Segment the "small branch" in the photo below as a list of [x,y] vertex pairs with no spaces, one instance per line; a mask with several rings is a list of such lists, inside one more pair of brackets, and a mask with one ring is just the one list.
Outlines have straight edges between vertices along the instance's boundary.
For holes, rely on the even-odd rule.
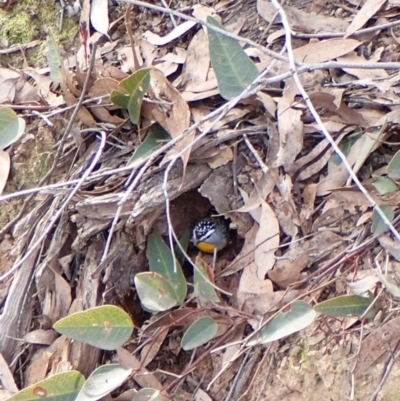
[[269,169],[268,168],[264,163],[260,157],[258,153],[251,143],[246,134],[243,134],[243,137],[246,144],[250,151],[253,155],[259,165],[264,174],[268,173]]

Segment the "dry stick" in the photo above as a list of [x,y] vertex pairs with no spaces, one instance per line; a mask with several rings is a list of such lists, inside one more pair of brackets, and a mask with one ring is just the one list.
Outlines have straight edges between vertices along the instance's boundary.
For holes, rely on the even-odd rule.
[[272,0],[272,3],[279,12],[285,31],[285,42],[288,50],[289,64],[293,74],[293,78],[307,106],[324,135],[342,161],[352,179],[371,205],[377,212],[398,241],[400,241],[400,235],[377,204],[364,187],[348,162],[346,157],[340,149],[325,127],[319,115],[315,109],[308,95],[303,87],[297,74],[293,51],[292,49],[291,38],[292,32],[285,12],[277,0]]
[[253,155],[260,167],[263,173],[268,173],[269,169],[264,163],[256,150],[248,138],[246,134],[243,134],[244,140],[246,144],[250,151]]
[[[83,101],[84,97],[86,93],[90,78],[91,72],[94,66],[96,50],[97,48],[97,42],[95,42],[92,49],[93,53],[91,63],[89,67],[87,76],[85,80],[81,95],[72,115],[68,125],[63,136],[61,140],[60,145],[55,158],[53,162],[52,166],[45,176],[41,179],[38,185],[40,186],[44,184],[47,180],[52,175],[55,170],[62,153],[63,147],[67,137],[71,131],[72,127]],[[30,202],[33,198],[33,194],[26,199],[18,215],[4,227],[0,232],[0,238],[4,236],[16,223],[22,216],[25,212]]]
[[134,70],[137,71],[140,67],[140,65],[138,57],[135,50],[135,41],[133,37],[132,26],[131,28],[130,19],[130,14],[133,8],[133,6],[129,4],[125,12],[125,17],[124,19],[125,25],[128,35],[130,42],[132,53],[134,64]]

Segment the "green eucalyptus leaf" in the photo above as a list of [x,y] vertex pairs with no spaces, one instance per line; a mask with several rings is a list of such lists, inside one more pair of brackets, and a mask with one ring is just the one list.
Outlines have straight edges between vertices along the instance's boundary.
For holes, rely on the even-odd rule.
[[209,342],[214,338],[218,331],[218,325],[215,320],[208,316],[204,316],[199,319],[192,324],[190,326],[185,333],[182,338],[181,343],[182,348],[187,351],[196,348]]
[[[237,41],[213,30],[208,27],[209,47],[211,62],[213,68],[217,79],[221,96],[226,100],[230,100],[241,94],[245,88],[253,82],[259,75],[258,69],[251,59],[247,56],[245,52]],[[208,16],[207,23],[221,29],[225,29],[215,18]]]
[[38,382],[20,391],[6,400],[9,401],[35,401],[39,400],[54,401],[75,401],[78,394],[85,382],[84,376],[79,371],[69,371],[67,372],[59,373]]
[[174,258],[170,248],[166,245],[161,236],[158,232],[154,232],[149,236],[147,246],[147,255],[149,262],[150,271],[155,272],[166,278],[173,289],[175,299],[178,303],[182,303],[185,299],[187,292],[187,287],[186,280],[179,262]]
[[346,295],[333,298],[322,302],[314,306],[314,310],[321,313],[331,316],[339,317],[358,316],[358,317],[362,316],[369,307],[372,301],[373,301],[373,297],[364,297],[353,295]]
[[[386,224],[378,213],[374,208],[372,222],[371,231],[374,235],[378,235],[383,233],[387,231],[388,229],[387,225]],[[390,222],[392,222],[394,218],[394,213],[393,209],[389,206],[384,204],[379,205],[379,206],[382,211],[389,221]]]
[[305,301],[295,301],[290,306],[290,311],[280,313],[250,341],[247,345],[252,345],[263,344],[278,340],[289,335],[299,331],[305,328],[315,320],[316,313]]
[[95,401],[100,399],[111,393],[112,391],[121,386],[126,379],[132,374],[132,369],[126,369],[118,364],[105,364],[94,370],[88,378],[78,395],[75,401]]
[[134,167],[142,162],[148,157],[155,152],[158,148],[164,144],[164,142],[170,139],[170,135],[160,125],[156,124],[155,126],[150,129],[150,131],[143,142],[137,148],[132,156],[129,160],[126,166],[130,166]]
[[16,113],[10,108],[0,108],[0,149],[4,149],[9,146],[15,142],[24,134],[25,130],[25,120],[18,117]]
[[105,305],[92,308],[85,311],[74,313],[56,322],[53,327],[58,332],[76,340],[80,341],[105,350],[114,350],[124,344],[130,337],[133,331],[133,324],[129,315],[120,308],[112,305]]
[[143,272],[136,275],[134,280],[136,289],[143,307],[148,311],[153,312],[159,312],[168,310],[176,305],[177,306],[176,293],[169,281],[162,275],[155,272]]

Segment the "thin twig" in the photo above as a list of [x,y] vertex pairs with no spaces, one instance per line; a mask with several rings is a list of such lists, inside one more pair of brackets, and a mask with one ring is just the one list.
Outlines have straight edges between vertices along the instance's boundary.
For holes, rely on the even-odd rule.
[[[168,13],[171,20],[175,28],[177,27],[177,24],[173,15],[170,12]],[[160,0],[163,5],[166,9],[170,10],[170,8],[166,2],[165,0]]]
[[253,155],[259,165],[264,174],[268,173],[269,169],[264,163],[260,157],[258,153],[251,143],[246,134],[243,134],[243,137],[246,144],[250,151]]

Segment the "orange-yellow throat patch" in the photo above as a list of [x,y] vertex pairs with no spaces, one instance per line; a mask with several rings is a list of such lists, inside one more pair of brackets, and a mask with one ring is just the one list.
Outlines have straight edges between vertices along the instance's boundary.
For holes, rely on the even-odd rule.
[[202,252],[209,253],[213,253],[216,248],[217,247],[213,244],[208,243],[204,242],[200,242],[196,245]]

